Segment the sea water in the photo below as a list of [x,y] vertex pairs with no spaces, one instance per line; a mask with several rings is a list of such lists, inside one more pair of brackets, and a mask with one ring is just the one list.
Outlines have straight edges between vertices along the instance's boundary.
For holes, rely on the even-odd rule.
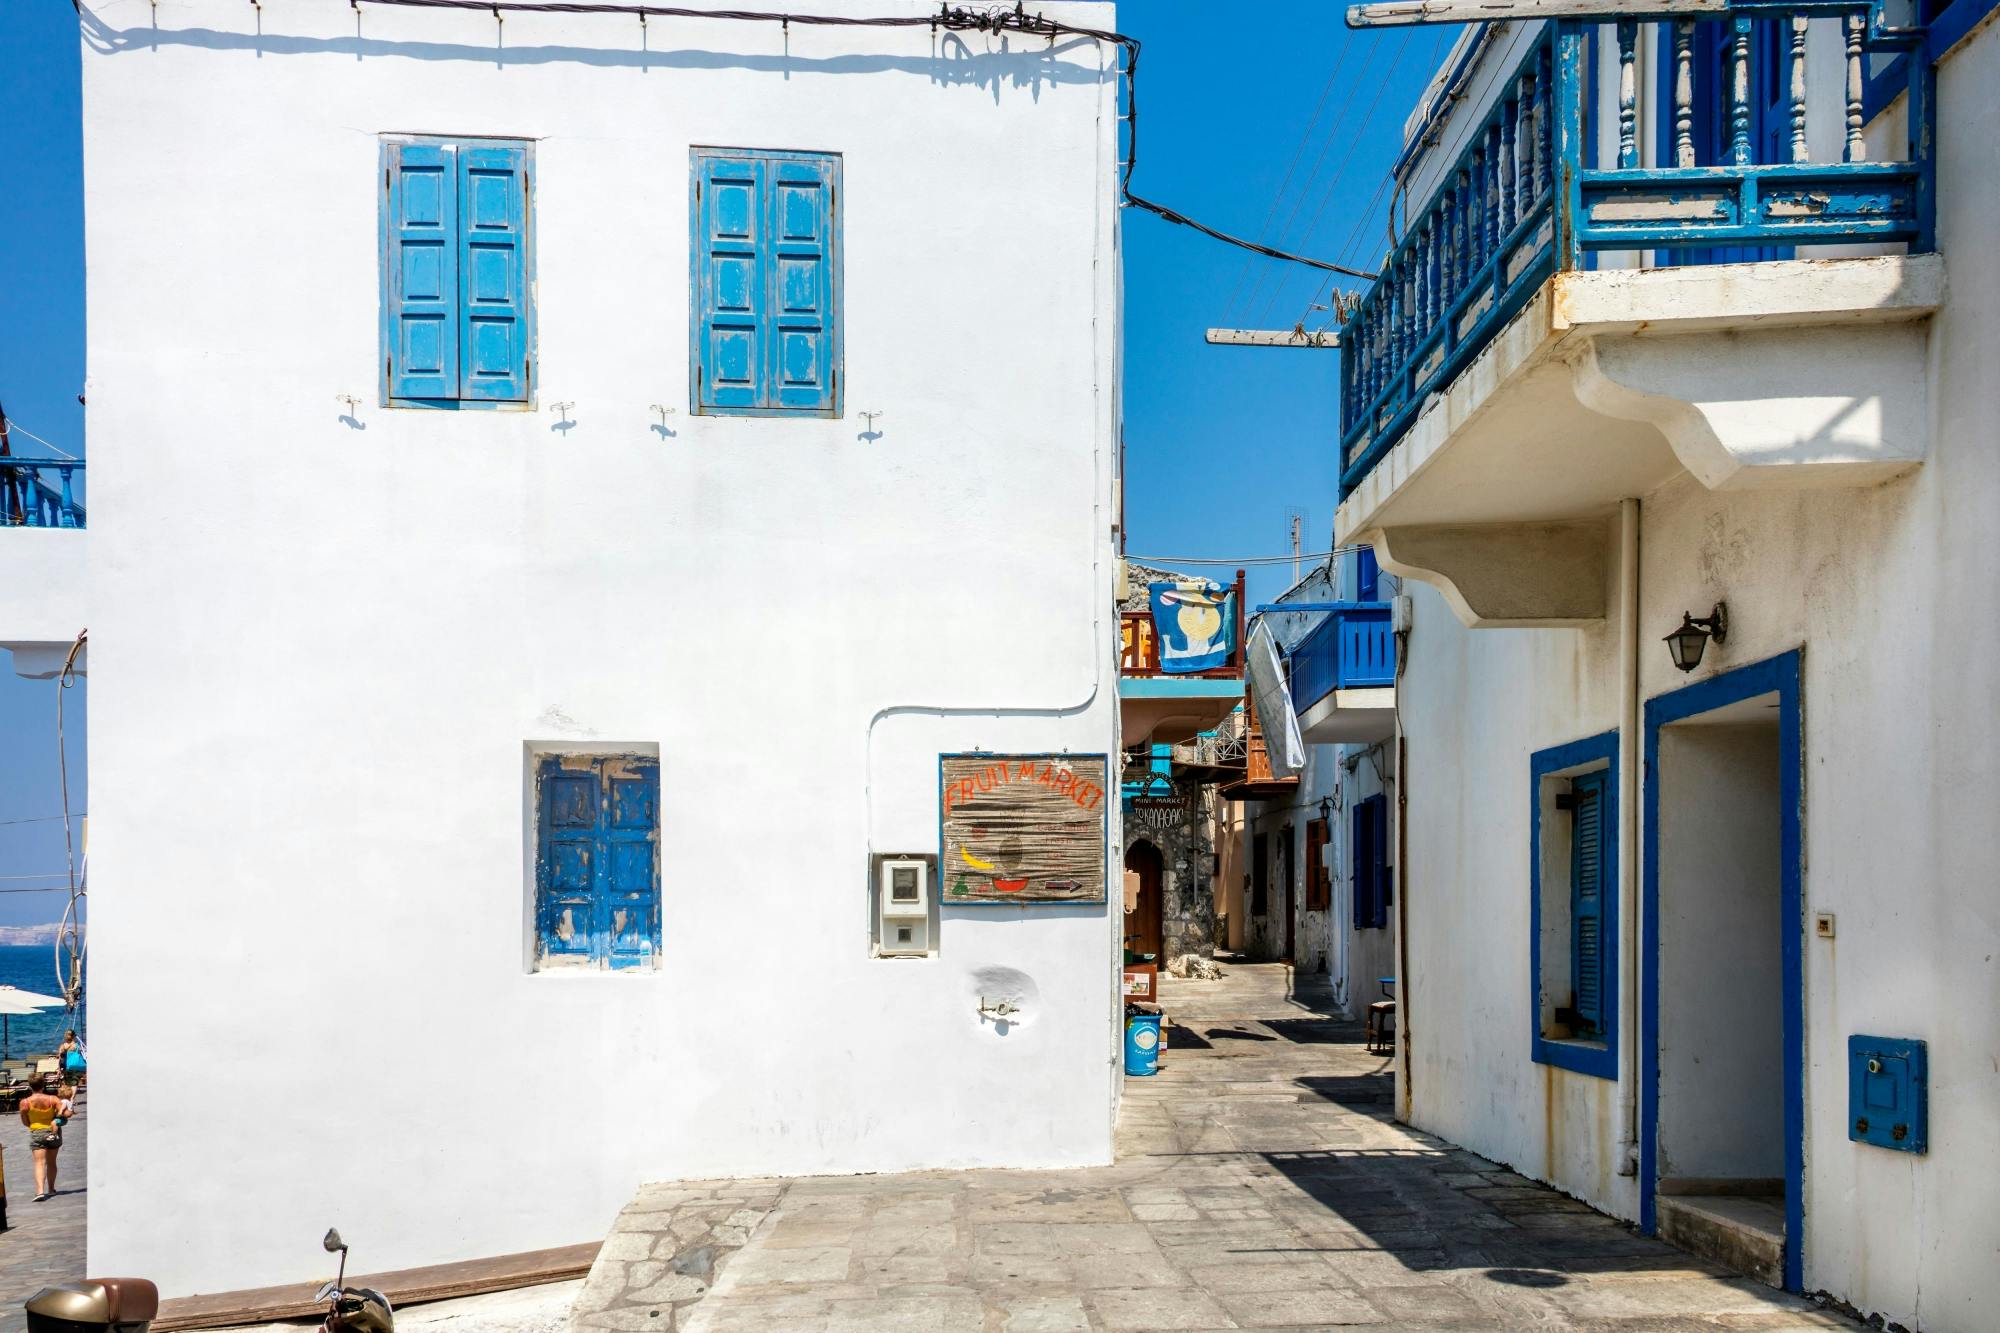
[[[46,996],[58,996],[60,992],[55,970],[55,950],[52,944],[0,946],[0,983]],[[14,1058],[53,1053],[61,1042],[65,1027],[64,1011],[57,1008],[32,1016],[12,1016],[7,1020],[8,1054]],[[80,1012],[73,1024],[88,1043],[88,1034]]]

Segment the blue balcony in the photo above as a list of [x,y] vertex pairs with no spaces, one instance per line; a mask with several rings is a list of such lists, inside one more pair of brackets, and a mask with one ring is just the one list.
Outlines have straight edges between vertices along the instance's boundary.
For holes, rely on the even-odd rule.
[[85,528],[86,510],[76,498],[85,464],[82,460],[0,456],[0,527]]
[[[1545,21],[1517,59],[1465,85],[1488,89],[1484,104],[1461,104],[1440,136],[1454,156],[1420,164],[1412,179],[1436,182],[1343,326],[1340,494],[1346,501],[1448,388],[1519,319],[1555,277],[1598,270],[1785,261],[1814,246],[1933,249],[1932,72],[1923,30],[1889,27],[1881,5],[1792,0],[1787,3],[1738,3],[1718,18],[1641,23],[1638,19]],[[1865,131],[1886,102],[1905,92],[1908,134],[1878,161],[1870,161]],[[1808,46],[1846,64],[1843,87],[1808,87]],[[1566,314],[1559,296],[1540,323],[1554,330]],[[1647,314],[1621,310],[1622,323],[1645,328]]]
[[1303,738],[1310,743],[1370,741],[1383,739],[1393,733],[1395,708],[1396,644],[1392,626],[1393,606],[1387,601],[1329,603],[1325,617],[1289,653],[1290,687]]

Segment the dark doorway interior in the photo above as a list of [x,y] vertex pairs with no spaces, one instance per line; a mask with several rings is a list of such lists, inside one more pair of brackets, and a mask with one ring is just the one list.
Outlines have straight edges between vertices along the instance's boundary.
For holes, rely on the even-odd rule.
[[1150,954],[1156,961],[1166,961],[1160,957],[1163,950],[1163,855],[1151,842],[1138,841],[1127,851],[1125,869],[1138,875],[1139,884],[1136,904],[1126,918],[1125,933],[1125,949],[1143,957]]

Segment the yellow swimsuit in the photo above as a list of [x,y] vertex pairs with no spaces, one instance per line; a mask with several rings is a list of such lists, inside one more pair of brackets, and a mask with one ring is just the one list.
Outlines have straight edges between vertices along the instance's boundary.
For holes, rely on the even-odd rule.
[[46,1132],[56,1128],[55,1122],[60,1110],[61,1100],[52,1098],[45,1104],[37,1104],[40,1099],[36,1099],[25,1106],[29,1117],[29,1129],[31,1133]]

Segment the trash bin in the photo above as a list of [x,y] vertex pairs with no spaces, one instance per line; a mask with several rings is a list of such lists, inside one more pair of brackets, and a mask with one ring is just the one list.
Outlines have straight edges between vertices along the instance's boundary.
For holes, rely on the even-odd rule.
[[1127,1016],[1124,1063],[1124,1072],[1129,1076],[1154,1076],[1158,1068],[1158,1051],[1161,1041],[1161,1015],[1157,1012],[1130,1011]]

